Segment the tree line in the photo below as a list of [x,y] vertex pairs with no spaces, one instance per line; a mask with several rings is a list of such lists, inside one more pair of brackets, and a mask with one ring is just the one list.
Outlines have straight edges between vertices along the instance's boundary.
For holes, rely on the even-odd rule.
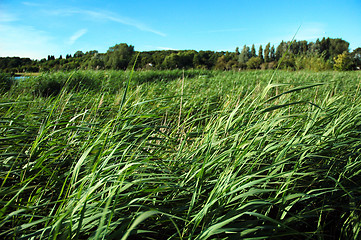
[[277,67],[282,69],[295,70],[307,69],[308,70],[356,70],[361,68],[361,47],[349,52],[349,43],[339,38],[324,38],[318,39],[314,42],[300,41],[290,41],[286,42],[282,41],[277,47],[269,43],[264,46],[260,45],[257,50],[255,45],[250,46],[244,45],[241,50],[238,46],[234,52],[226,51],[219,51],[171,50],[136,52],[134,46],[123,43],[117,44],[109,48],[106,53],[100,53],[95,50],[86,52],[78,51],[72,55],[68,53],[64,58],[61,54],[58,58],[52,55],[40,60],[32,60],[28,58],[12,57],[0,57],[0,71],[9,73],[24,72],[38,72],[64,70],[87,69],[104,69],[125,70],[131,68],[135,65],[136,69],[204,69],[227,70],[264,69],[273,69]]

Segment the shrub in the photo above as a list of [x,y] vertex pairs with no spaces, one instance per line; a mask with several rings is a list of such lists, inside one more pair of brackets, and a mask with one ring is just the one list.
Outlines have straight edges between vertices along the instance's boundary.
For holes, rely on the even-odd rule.
[[40,80],[39,80],[37,85],[36,85],[34,93],[35,95],[44,97],[55,96],[59,94],[63,86],[64,85],[60,82],[54,79],[42,79]]
[[257,57],[253,57],[249,59],[246,64],[248,69],[256,69],[260,68],[260,66],[262,62],[261,58]]
[[314,71],[318,71],[331,70],[332,68],[332,64],[324,59],[324,56],[316,55],[312,55],[308,56],[296,56],[295,59],[295,70],[302,70],[302,69]]
[[353,70],[352,69],[352,64],[353,64],[352,60],[350,56],[351,55],[346,52],[340,54],[336,57],[334,57],[334,70],[341,71]]
[[10,75],[9,74],[1,73],[0,74],[0,93],[5,92],[9,90],[10,90],[11,86],[12,86],[14,81],[12,80]]

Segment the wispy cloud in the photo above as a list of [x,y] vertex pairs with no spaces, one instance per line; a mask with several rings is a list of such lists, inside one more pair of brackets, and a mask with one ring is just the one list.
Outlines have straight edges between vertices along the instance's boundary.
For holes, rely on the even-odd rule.
[[73,44],[81,37],[85,34],[86,34],[88,30],[86,29],[80,29],[71,36],[68,41],[68,44],[72,45]]
[[0,23],[3,22],[3,23],[6,22],[10,22],[17,21],[18,19],[15,15],[8,13],[4,11],[0,14]]
[[55,51],[59,51],[61,49],[55,43],[54,45],[54,40],[47,32],[39,30],[32,26],[26,26],[18,25],[14,26],[7,24],[0,24],[0,52],[1,56],[12,56],[29,57],[39,59],[45,57],[49,54],[53,54]]
[[37,3],[24,1],[24,2],[21,3],[24,5],[34,7],[40,7],[44,6],[44,5]]
[[165,38],[166,34],[160,31],[156,30],[141,22],[134,19],[128,17],[120,16],[112,12],[104,11],[95,11],[80,9],[61,9],[59,10],[49,11],[47,12],[53,15],[64,16],[71,16],[76,14],[80,14],[87,17],[91,18],[93,20],[98,20],[109,21],[118,23],[134,27],[142,31],[149,32],[156,34]]
[[221,29],[211,30],[200,32],[203,33],[219,33],[232,32],[236,32],[247,31],[247,28],[233,28],[229,29]]

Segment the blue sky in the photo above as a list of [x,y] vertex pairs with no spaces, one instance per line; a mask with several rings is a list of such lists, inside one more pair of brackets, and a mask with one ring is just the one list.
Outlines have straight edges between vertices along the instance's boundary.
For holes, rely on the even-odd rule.
[[78,50],[84,51],[95,50],[106,52],[108,48],[118,43],[127,43],[135,46],[135,50],[140,51],[172,49],[185,49],[223,51],[234,51],[237,46],[241,48],[245,45],[265,45],[269,42],[276,45],[282,40],[291,40],[297,29],[301,26],[296,36],[297,40],[314,41],[318,38],[326,37],[341,38],[349,42],[351,50],[361,46],[361,0],[349,0],[337,1],[333,0],[321,1],[309,0],[297,1],[289,0],[285,1],[225,0],[220,1],[206,0],[192,0],[174,1],[166,0],[98,1],[62,0],[64,1],[46,0],[29,1],[0,0],[0,56],[18,56],[39,59],[52,55],[56,57],[60,55],[73,54]]

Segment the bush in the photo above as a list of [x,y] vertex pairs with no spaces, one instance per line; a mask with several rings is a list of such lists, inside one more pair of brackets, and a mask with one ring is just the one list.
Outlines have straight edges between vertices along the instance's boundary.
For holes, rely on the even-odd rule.
[[341,71],[353,70],[352,69],[352,67],[353,63],[350,54],[346,53],[348,52],[343,52],[345,53],[340,54],[336,57],[334,57],[334,70]]
[[14,81],[11,78],[10,74],[0,73],[0,93],[5,92],[9,90],[10,90],[11,86],[12,86]]
[[261,64],[262,64],[262,62],[261,58],[257,57],[253,57],[249,59],[246,64],[248,69],[259,69]]
[[302,69],[314,71],[320,71],[331,70],[332,68],[332,64],[328,61],[325,60],[323,56],[317,55],[311,55],[309,56],[296,56],[295,59],[295,70],[302,70]]
[[88,90],[99,90],[101,86],[101,82],[98,80],[96,75],[89,71],[78,71],[71,75],[69,75],[62,81],[68,81],[67,86],[72,90],[79,91],[87,89]]
[[34,93],[35,95],[44,97],[55,96],[59,94],[63,86],[63,84],[55,79],[40,79],[35,87]]

